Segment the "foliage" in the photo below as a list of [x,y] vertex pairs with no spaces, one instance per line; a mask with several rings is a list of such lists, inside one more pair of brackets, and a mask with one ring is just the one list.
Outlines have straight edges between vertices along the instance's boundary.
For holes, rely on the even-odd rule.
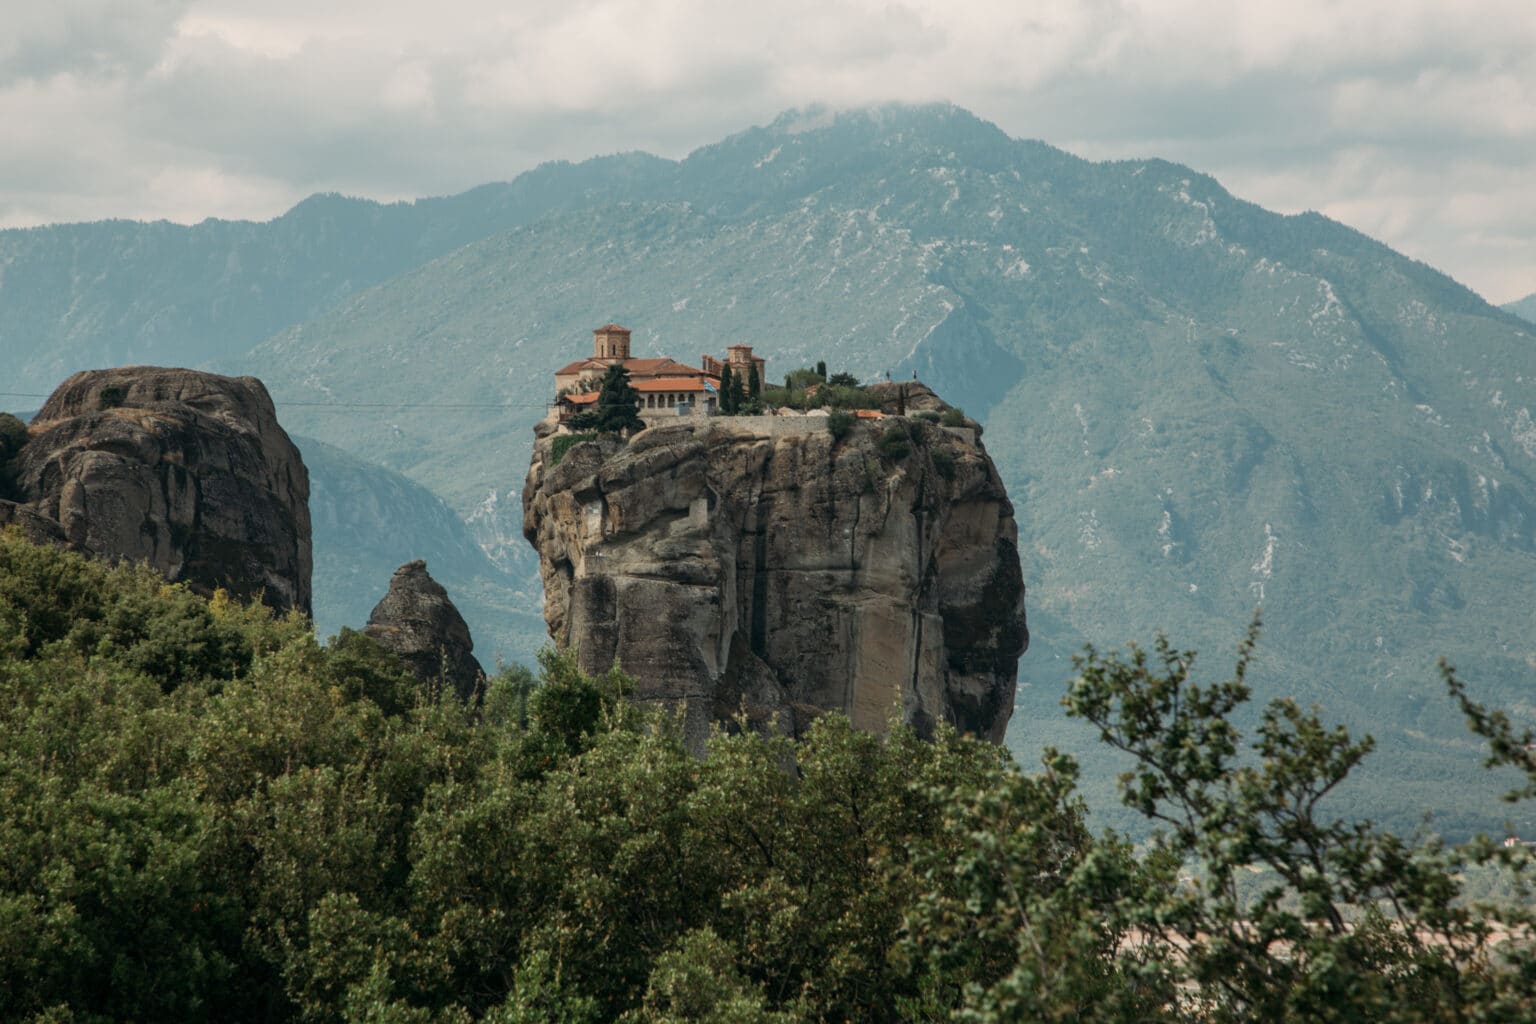
[[638,391],[630,384],[629,372],[622,363],[615,363],[609,367],[604,376],[596,405],[594,427],[601,432],[619,433],[643,429],[644,424],[639,414],[640,398]]
[[906,429],[898,423],[893,423],[885,429],[878,444],[879,450],[884,457],[894,460],[900,460],[909,456],[911,452],[911,439]]
[[755,362],[749,365],[746,387],[747,398],[755,402],[761,396],[762,384]]
[[[1001,748],[939,727],[928,741],[897,725],[880,738],[827,714],[796,739],[741,729],[713,734],[702,760],[685,748],[678,720],[634,707],[624,673],[585,674],[570,654],[545,652],[537,672],[499,671],[479,712],[433,699],[361,633],[319,645],[303,620],[163,585],[133,567],[111,568],[0,536],[0,938],[0,1018],[21,1020],[420,1021],[1095,1021],[1527,1020],[1536,1001],[1530,922],[1523,910],[1467,905],[1457,882],[1469,865],[1521,899],[1524,855],[1485,843],[1455,849],[1323,817],[1325,801],[1370,747],[1284,701],[1269,707],[1247,752],[1234,717],[1246,698],[1251,636],[1231,680],[1207,686],[1192,681],[1192,656],[1160,641],[1151,656],[1085,657],[1067,702],[1131,760],[1124,796],[1166,829],[1144,852],[1084,828],[1076,764],[1053,752],[1029,775]],[[1507,716],[1480,708],[1448,669],[1446,684],[1496,758],[1536,782],[1536,763]]]
[[966,418],[963,410],[957,407],[951,407],[944,410],[941,417],[941,422],[943,426],[950,427],[962,427],[966,426]]
[[829,433],[835,441],[840,441],[850,433],[856,421],[854,415],[844,410],[835,409],[826,416],[826,426]]
[[839,372],[827,378],[827,383],[834,387],[856,388],[860,386],[860,381],[854,374],[847,372]]
[[30,438],[27,427],[18,417],[8,413],[0,412],[0,498],[12,498],[15,487],[11,462]]
[[942,447],[936,447],[929,454],[936,472],[945,480],[953,480],[956,474],[956,460],[950,451]]
[[594,432],[579,432],[556,435],[551,442],[550,455],[550,465],[555,466],[559,464],[571,448],[578,444],[596,439],[598,435]]
[[800,368],[789,372],[785,378],[785,389],[792,391],[802,391],[811,385],[825,383],[825,363],[819,363],[818,369]]
[[[1124,906],[1123,922],[1139,936],[1137,956],[1160,965],[1158,984],[1188,991],[1182,1009],[1201,1020],[1246,1021],[1519,1019],[1536,1007],[1531,913],[1523,907],[1470,908],[1458,902],[1460,875],[1468,863],[1512,862],[1512,855],[1484,841],[1449,849],[1436,840],[1408,841],[1369,823],[1325,818],[1327,800],[1373,748],[1370,738],[1358,740],[1284,698],[1265,707],[1246,758],[1234,715],[1250,697],[1246,680],[1259,628],[1254,621],[1230,679],[1206,687],[1191,681],[1194,652],[1177,650],[1160,636],[1151,655],[1133,646],[1128,661],[1086,652],[1065,702],[1070,713],[1096,725],[1104,742],[1132,758],[1120,780],[1123,802],[1160,826],[1144,863],[1163,874],[1163,884],[1140,890]],[[1445,680],[1476,733],[1491,741],[1496,762],[1515,763],[1536,781],[1536,763],[1506,728],[1507,720],[1476,707],[1448,668]],[[1518,936],[1501,948],[1491,938],[1498,926]],[[1243,882],[1257,868],[1263,881],[1254,891]],[[1180,865],[1197,867],[1193,875],[1179,875]]]
[[0,464],[14,457],[27,442],[29,436],[26,424],[15,415],[5,412],[0,412]]
[[719,413],[726,415],[731,415],[735,414],[739,393],[730,365],[724,365],[721,370],[720,378]]
[[913,414],[913,418],[923,422],[936,423],[940,422],[940,415],[937,411],[931,410],[921,410]]

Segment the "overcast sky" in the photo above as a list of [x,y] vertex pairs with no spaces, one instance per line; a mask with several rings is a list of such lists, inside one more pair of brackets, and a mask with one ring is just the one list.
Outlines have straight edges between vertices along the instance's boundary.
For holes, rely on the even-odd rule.
[[1498,303],[1536,291],[1536,0],[912,0],[902,3],[827,0],[745,3],[714,0],[10,0],[0,2],[0,227],[123,216],[195,221],[208,216],[271,218],[315,190],[388,199],[447,193],[514,175],[544,160],[640,149],[675,157],[799,105],[951,100],[1018,136],[1042,139],[1087,157],[1163,156],[1212,174],[1237,194],[1282,212],[1317,209],[1444,270]]

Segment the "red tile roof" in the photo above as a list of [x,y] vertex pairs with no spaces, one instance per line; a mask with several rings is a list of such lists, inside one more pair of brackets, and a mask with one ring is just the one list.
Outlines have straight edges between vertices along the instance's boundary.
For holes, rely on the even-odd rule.
[[629,329],[615,323],[610,323],[596,329],[593,333],[604,332],[621,332],[627,334],[633,333]]
[[704,381],[699,377],[660,377],[636,381],[632,384],[637,391],[644,392],[671,391],[704,391]]
[[582,405],[594,403],[600,398],[599,392],[593,392],[560,395],[560,401],[566,403],[576,405]]

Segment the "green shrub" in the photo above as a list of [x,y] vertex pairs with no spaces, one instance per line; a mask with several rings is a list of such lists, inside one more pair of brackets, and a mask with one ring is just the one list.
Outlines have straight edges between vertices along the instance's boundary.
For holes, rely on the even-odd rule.
[[98,393],[98,409],[103,410],[120,407],[126,398],[126,392],[123,387],[116,385],[109,385],[101,389]]
[[920,421],[931,423],[937,423],[940,419],[940,414],[933,410],[923,410],[914,414],[914,418]]
[[942,425],[949,427],[965,427],[967,424],[965,415],[963,409],[956,407],[951,407],[944,411],[941,418]]
[[570,449],[576,445],[584,442],[594,440],[598,435],[594,432],[557,435],[551,443],[550,460],[550,467],[558,465]]
[[17,417],[9,413],[0,412],[0,464],[15,456],[27,442],[29,437],[27,426]]
[[789,372],[785,378],[785,385],[787,390],[797,390],[802,391],[811,385],[825,383],[825,377],[816,371],[808,368],[801,368]]
[[897,424],[893,424],[886,429],[879,442],[879,449],[882,455],[893,460],[903,459],[911,454],[911,440],[905,429]]
[[935,448],[931,453],[931,458],[936,472],[946,480],[952,480],[956,472],[956,463],[953,455],[946,448]]
[[840,409],[834,409],[827,417],[827,429],[835,441],[840,441],[850,433],[857,417],[852,414]]

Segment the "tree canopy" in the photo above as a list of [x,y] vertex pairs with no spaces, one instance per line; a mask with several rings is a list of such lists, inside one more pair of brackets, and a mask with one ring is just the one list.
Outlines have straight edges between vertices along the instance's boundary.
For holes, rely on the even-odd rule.
[[[1525,1021],[1536,1005],[1530,918],[1522,906],[1483,907],[1463,899],[1464,879],[1505,868],[1519,898],[1524,852],[1485,842],[1454,848],[1325,817],[1326,798],[1370,747],[1285,701],[1265,710],[1250,741],[1237,726],[1251,639],[1228,681],[1197,683],[1191,655],[1165,643],[1124,656],[1085,655],[1066,702],[1130,759],[1123,795],[1162,829],[1143,849],[1086,827],[1072,760],[1047,751],[1038,769],[1025,772],[1004,749],[939,728],[930,742],[896,726],[883,738],[854,730],[842,715],[823,715],[799,738],[722,729],[700,759],[687,752],[675,719],[631,705],[620,670],[589,677],[565,654],[545,652],[538,672],[500,671],[477,709],[434,696],[370,639],[350,632],[320,644],[304,618],[191,594],[139,567],[108,567],[0,533],[0,1018],[11,1020],[492,1021]],[[1524,736],[1503,715],[1480,708],[1448,669],[1447,688],[1498,758],[1536,778]]]

